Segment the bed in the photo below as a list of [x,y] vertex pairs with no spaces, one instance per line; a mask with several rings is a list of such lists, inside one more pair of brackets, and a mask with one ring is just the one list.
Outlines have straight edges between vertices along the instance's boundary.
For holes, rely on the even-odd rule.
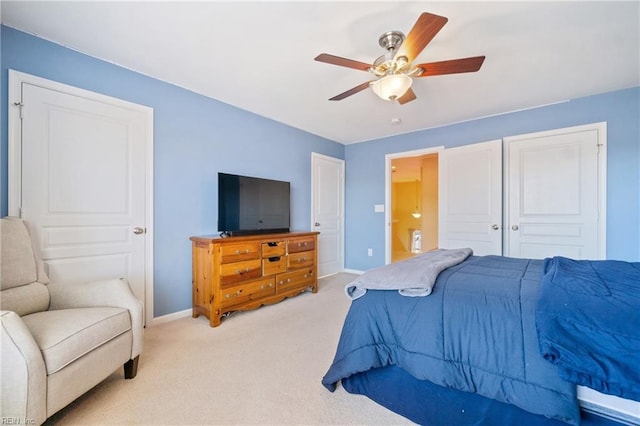
[[[334,360],[321,382],[332,392],[340,383],[349,392],[362,394],[419,424],[536,424],[545,425],[590,423],[581,412],[576,395],[576,384],[584,384],[602,392],[639,400],[640,328],[640,263],[608,261],[575,261],[563,258],[537,260],[490,256],[461,255],[461,260],[447,263],[431,254],[424,255],[369,271],[348,285],[345,291],[353,300],[344,324]],[[393,285],[394,277],[403,277]],[[434,281],[423,282],[425,276]]]

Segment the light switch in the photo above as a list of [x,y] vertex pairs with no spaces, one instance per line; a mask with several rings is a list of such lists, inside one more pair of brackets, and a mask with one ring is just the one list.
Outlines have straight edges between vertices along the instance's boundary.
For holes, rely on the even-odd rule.
[[374,205],[374,212],[383,212],[385,211],[384,208],[385,207],[384,204],[378,204]]

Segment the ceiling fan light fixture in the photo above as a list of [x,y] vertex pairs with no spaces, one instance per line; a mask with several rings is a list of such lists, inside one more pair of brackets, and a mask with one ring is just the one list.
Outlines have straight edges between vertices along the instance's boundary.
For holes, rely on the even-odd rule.
[[375,76],[375,81],[367,81],[329,99],[331,101],[341,100],[360,92],[370,87],[382,100],[395,101],[401,106],[418,98],[411,88],[413,78],[472,72],[478,72],[486,56],[480,56],[440,61],[413,65],[413,61],[432,40],[448,21],[448,18],[423,11],[406,37],[401,31],[390,31],[381,35],[379,39],[380,46],[385,50],[385,54],[379,57],[371,64],[324,53],[319,55],[314,59],[317,61],[368,72]]
[[372,89],[377,96],[384,100],[394,101],[404,95],[411,86],[412,84],[412,80],[409,76],[402,74],[394,74],[392,75],[388,75],[379,79],[372,84]]

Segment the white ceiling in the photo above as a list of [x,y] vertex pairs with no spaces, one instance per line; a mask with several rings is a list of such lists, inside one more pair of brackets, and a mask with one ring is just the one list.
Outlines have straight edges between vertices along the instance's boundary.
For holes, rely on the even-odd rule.
[[[579,97],[640,85],[640,2],[585,1],[537,2],[434,1],[426,2],[383,1],[225,2],[176,2],[1,1],[1,23],[129,69],[166,81],[237,107],[338,142],[348,144],[569,100]],[[401,106],[378,98],[368,89],[339,102],[327,99],[371,79],[369,73],[313,61],[320,52],[371,63],[384,52],[378,44],[379,35],[392,29],[408,33],[422,11],[447,17],[450,21],[416,59],[417,63],[487,55],[480,72],[415,79],[413,88],[419,99]],[[401,124],[391,124],[392,118],[401,118]]]

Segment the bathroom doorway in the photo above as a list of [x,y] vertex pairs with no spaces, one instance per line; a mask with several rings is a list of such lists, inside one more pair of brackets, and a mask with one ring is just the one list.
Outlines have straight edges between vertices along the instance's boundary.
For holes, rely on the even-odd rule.
[[388,200],[387,205],[388,225],[387,264],[409,258],[421,253],[437,249],[438,241],[438,150],[431,149],[417,152],[403,153],[387,158],[391,177],[388,181]]

